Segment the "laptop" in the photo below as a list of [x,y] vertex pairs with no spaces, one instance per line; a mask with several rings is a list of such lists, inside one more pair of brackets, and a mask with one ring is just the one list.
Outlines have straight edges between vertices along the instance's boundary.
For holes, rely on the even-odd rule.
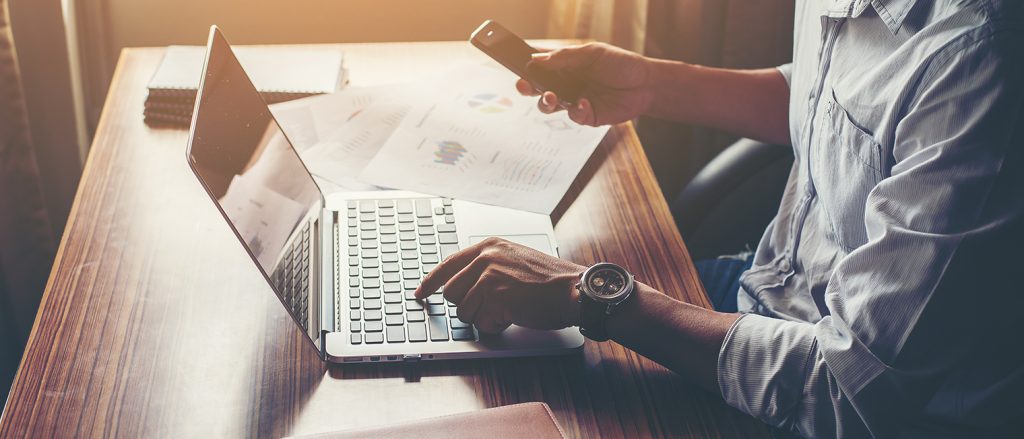
[[300,329],[323,360],[343,363],[409,361],[564,354],[579,351],[584,341],[578,330],[541,331],[514,326],[498,335],[480,334],[473,326],[458,320],[458,308],[437,293],[420,302],[412,297],[420,279],[448,255],[490,236],[499,236],[556,256],[557,250],[550,218],[543,215],[459,200],[400,191],[382,191],[323,193],[240,65],[224,35],[214,25],[210,33],[204,69],[190,129],[187,157],[190,167],[249,256]]

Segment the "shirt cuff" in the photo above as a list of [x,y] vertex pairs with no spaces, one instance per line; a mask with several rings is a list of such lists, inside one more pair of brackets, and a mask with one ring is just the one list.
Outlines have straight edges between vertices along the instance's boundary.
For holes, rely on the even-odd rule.
[[717,375],[719,389],[728,404],[771,425],[783,427],[794,420],[788,411],[797,406],[802,398],[806,376],[816,355],[816,345],[813,325],[770,318],[755,314],[744,314],[735,322],[728,332],[719,353]]
[[791,82],[792,74],[792,63],[791,63],[780,66],[776,67],[776,68],[783,76],[789,86],[792,87],[792,80]]

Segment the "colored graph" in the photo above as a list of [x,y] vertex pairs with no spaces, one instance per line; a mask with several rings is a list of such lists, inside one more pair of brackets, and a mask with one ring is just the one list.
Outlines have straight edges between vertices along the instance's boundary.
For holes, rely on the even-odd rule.
[[490,93],[485,93],[472,96],[466,103],[469,107],[484,113],[499,113],[504,112],[513,108],[514,102],[508,97]]
[[435,158],[434,162],[452,166],[456,165],[461,158],[466,154],[467,149],[457,142],[453,141],[440,141],[436,143],[437,149],[434,153]]

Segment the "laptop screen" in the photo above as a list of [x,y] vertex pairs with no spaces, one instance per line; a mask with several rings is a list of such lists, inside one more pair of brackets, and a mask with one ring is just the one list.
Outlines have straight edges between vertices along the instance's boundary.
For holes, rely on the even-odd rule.
[[[314,236],[306,227],[308,218],[319,214],[324,201],[321,192],[232,52],[230,45],[215,28],[211,33],[204,79],[198,95],[188,154],[188,159],[194,171],[237,234],[243,244],[268,278],[274,278],[281,272],[279,265],[287,263],[295,241],[303,235]],[[286,305],[292,305],[296,298],[276,287],[276,292]],[[290,310],[302,326],[306,326],[299,305]]]

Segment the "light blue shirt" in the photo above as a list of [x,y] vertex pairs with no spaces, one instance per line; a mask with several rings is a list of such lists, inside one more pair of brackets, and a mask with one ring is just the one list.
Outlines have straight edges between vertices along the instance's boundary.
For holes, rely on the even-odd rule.
[[719,355],[718,383],[727,403],[772,425],[807,436],[883,437],[1024,435],[1024,276],[1024,167],[1021,158],[1024,149],[1022,1],[797,0],[793,64],[780,67],[791,88],[789,118],[796,159],[778,213],[759,243],[752,268],[741,277],[739,307],[744,314],[730,330]]

